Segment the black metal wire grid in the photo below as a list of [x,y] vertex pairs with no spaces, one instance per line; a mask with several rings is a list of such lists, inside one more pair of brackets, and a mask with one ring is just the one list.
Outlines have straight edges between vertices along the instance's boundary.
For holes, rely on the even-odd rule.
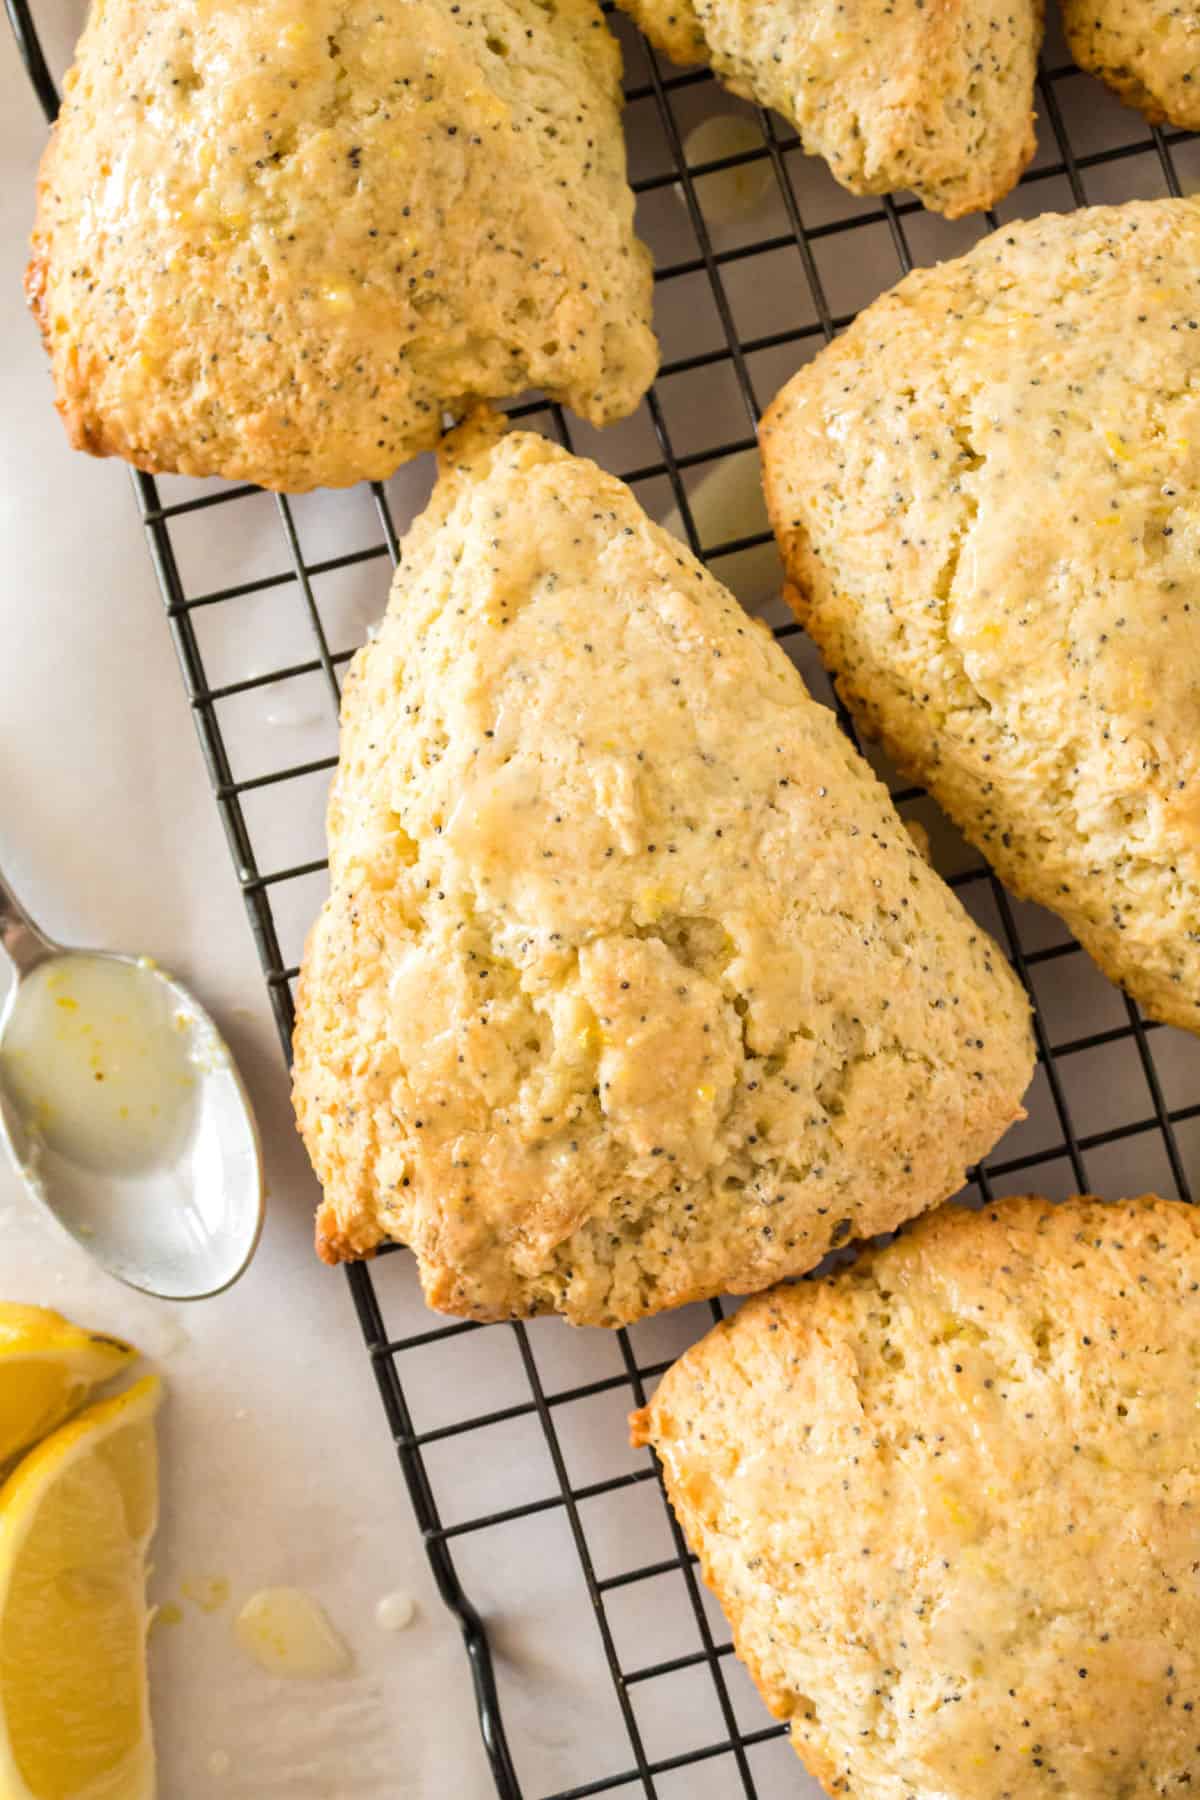
[[[402,1332],[392,1328],[383,1264],[348,1268],[350,1292],[439,1592],[463,1630],[487,1757],[502,1800],[573,1800],[616,1792],[658,1799],[740,1794],[750,1800],[797,1791],[794,1764],[775,1755],[784,1731],[746,1701],[725,1629],[701,1585],[648,1453],[597,1465],[588,1409],[597,1400],[619,1421],[670,1364],[662,1335],[644,1329],[574,1336],[566,1382],[554,1371],[565,1338],[549,1343],[538,1325],[437,1324],[410,1305]],[[963,248],[997,217],[949,228],[906,200],[857,201],[832,187],[776,117],[742,106],[760,138],[742,153],[689,165],[685,143],[688,112],[733,109],[704,71],[680,72],[660,62],[622,19],[613,18],[626,46],[628,118],[642,114],[643,172],[632,162],[642,230],[657,251],[660,324],[670,290],[700,280],[717,325],[712,342],[679,356],[664,333],[665,362],[643,408],[650,455],[618,454],[616,469],[641,495],[672,503],[692,548],[721,573],[770,541],[765,530],[706,543],[703,514],[692,510],[696,481],[754,445],[756,420],[782,378],[848,323],[858,307],[916,263]],[[971,1179],[978,1197],[1019,1190],[1160,1191],[1191,1199],[1187,1164],[1200,1167],[1200,1068],[1193,1041],[1156,1025],[1102,980],[1053,920],[1013,902],[980,861],[938,833],[939,863],[968,906],[999,936],[1035,1002],[1039,1062],[1033,1131],[1007,1139]],[[318,592],[327,576],[399,555],[390,494],[372,486],[375,542],[322,557],[306,554],[297,501],[272,496],[283,555],[273,573],[193,592],[177,544],[185,520],[243,502],[257,490],[212,484],[172,500],[156,480],[135,472],[132,479],[204,755],[258,949],[285,1054],[290,1046],[296,966],[286,957],[278,921],[281,894],[322,874],[320,857],[276,866],[260,852],[262,800],[287,809],[290,783],[327,780],[332,753],[249,776],[236,773],[221,715],[228,702],[314,678],[335,714],[348,650],[332,648]],[[499,1688],[506,1675],[461,1574],[470,1546],[502,1561],[506,1531],[561,1525],[591,1609],[611,1687],[604,1766],[583,1769],[563,1743],[546,1765],[572,1782],[547,1789],[525,1749],[509,1749]],[[1179,194],[1200,171],[1197,139],[1144,126],[1049,49],[1039,79],[1043,148],[1002,216],[1140,195]],[[201,619],[270,589],[286,593],[309,634],[311,654],[217,681],[207,667]],[[453,1419],[413,1417],[429,1357],[441,1377],[464,1344],[486,1342],[488,1365],[498,1361],[498,1337],[516,1377],[503,1402]],[[769,167],[778,230],[712,229],[704,189],[715,174]],[[656,1654],[641,1613],[633,1636],[617,1615],[623,1595],[668,1580],[684,1606],[683,1636],[674,1654]],[[506,1432],[529,1427],[545,1486],[502,1506],[487,1482]],[[59,104],[27,0],[4,0],[31,78],[48,119]],[[596,1505],[650,1495],[657,1525],[624,1532],[619,1552],[596,1526]],[[534,400],[511,412],[612,463],[591,434],[570,425],[558,407]],[[866,234],[884,235],[892,264],[846,291],[840,273]],[[463,1452],[483,1474],[460,1505],[440,1457],[447,1447]],[[723,385],[738,422],[710,442],[696,426]],[[834,699],[793,622],[774,625],[823,697]],[[919,789],[892,787],[902,812],[930,817]],[[691,1309],[675,1335],[686,1341],[722,1308]],[[682,1704],[662,1705],[669,1682],[696,1677]],[[778,297],[785,315],[762,330],[762,294]],[[475,1357],[471,1391],[498,1397]],[[655,1727],[664,1711],[683,1727],[670,1742]],[[672,387],[700,380],[682,411]],[[661,1555],[627,1556],[652,1538]],[[1113,1111],[1113,1074],[1127,1103]]]

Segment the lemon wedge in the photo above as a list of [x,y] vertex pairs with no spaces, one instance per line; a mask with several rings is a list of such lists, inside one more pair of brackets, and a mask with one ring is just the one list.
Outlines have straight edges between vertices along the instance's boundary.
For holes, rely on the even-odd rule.
[[50,1309],[0,1301],[0,1474],[11,1459],[61,1424],[85,1400],[96,1386],[112,1378],[135,1359],[137,1352],[119,1340],[81,1330]]
[[0,1800],[152,1800],[155,1782],[146,1672],[145,1554],[157,1516],[157,1462],[153,1420],[162,1395],[158,1377],[147,1377],[117,1397],[94,1404],[31,1451],[0,1491]]

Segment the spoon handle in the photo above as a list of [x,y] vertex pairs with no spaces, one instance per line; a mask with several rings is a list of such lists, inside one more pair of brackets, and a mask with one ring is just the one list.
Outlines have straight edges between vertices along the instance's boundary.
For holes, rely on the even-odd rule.
[[58,946],[42,932],[21,904],[0,871],[0,945],[20,977],[26,974],[37,964],[56,953]]

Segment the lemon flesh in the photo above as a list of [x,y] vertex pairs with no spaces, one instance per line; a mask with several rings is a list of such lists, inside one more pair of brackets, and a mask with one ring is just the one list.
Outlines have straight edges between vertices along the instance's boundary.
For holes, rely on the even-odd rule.
[[0,1301],[0,1474],[9,1461],[60,1425],[101,1384],[131,1364],[137,1352],[119,1340],[77,1328],[51,1309]]
[[145,1554],[157,1517],[157,1462],[153,1420],[162,1396],[160,1380],[150,1376],[115,1398],[94,1405],[55,1432],[24,1460],[0,1491],[0,1800],[153,1800],[154,1768],[146,1674]]

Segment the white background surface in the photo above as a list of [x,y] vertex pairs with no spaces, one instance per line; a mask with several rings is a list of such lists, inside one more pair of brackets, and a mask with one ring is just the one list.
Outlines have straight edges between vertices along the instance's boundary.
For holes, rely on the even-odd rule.
[[[49,1301],[89,1323],[130,1335],[161,1361],[171,1394],[163,1425],[165,1492],[153,1594],[178,1602],[183,1581],[225,1577],[236,1600],[263,1584],[294,1581],[318,1593],[359,1658],[356,1678],[318,1689],[275,1684],[242,1662],[229,1635],[233,1605],[207,1617],[184,1600],[185,1623],[154,1638],[154,1681],[164,1800],[487,1800],[493,1791],[481,1758],[459,1638],[436,1602],[345,1286],[311,1255],[313,1184],[292,1129],[281,1059],[243,909],[191,725],[126,471],[67,451],[19,284],[43,124],[0,23],[0,862],[47,930],[69,941],[149,952],[194,986],[226,1032],[258,1102],[272,1193],[266,1241],[250,1276],[227,1298],[177,1310],[126,1294],[39,1220],[6,1168],[0,1165],[0,1295]],[[529,1798],[629,1767],[630,1758],[563,1509],[455,1540],[465,1584],[492,1624],[509,1732]],[[446,1524],[555,1495],[558,1484],[538,1422],[527,1414],[434,1446],[427,1460]],[[401,1369],[419,1429],[528,1403],[529,1386],[512,1333],[497,1328],[406,1355]],[[221,720],[238,778],[331,753],[333,728],[320,676],[221,703]],[[183,520],[173,532],[189,594],[276,574],[284,560],[272,501],[261,495]],[[294,590],[272,589],[195,615],[212,682],[229,681],[313,655]],[[1163,175],[1142,122],[1081,78],[1058,90],[1078,149],[1136,143],[1138,153],[1084,173],[1089,200],[1161,195]],[[701,1642],[679,1570],[609,1591],[608,1622],[624,1669],[695,1656]],[[1149,1118],[1152,1107],[1135,1046],[1127,1039],[1062,1057],[1059,1076],[1081,1134]],[[666,1759],[726,1735],[708,1669],[694,1664],[628,1690],[649,1757]],[[658,1492],[642,1481],[579,1507],[600,1579],[674,1556]],[[725,293],[740,335],[767,339],[815,316],[791,245],[724,266]],[[577,1488],[648,1466],[627,1444],[628,1387],[554,1409],[565,1468]],[[704,449],[747,436],[748,424],[727,361],[660,379],[657,395],[677,448]],[[1037,993],[1054,1044],[1125,1025],[1123,1000],[1078,954],[1037,968]],[[247,808],[265,869],[320,856],[324,776],[262,790]],[[887,226],[818,239],[813,254],[835,316],[864,303],[899,274]],[[615,1339],[539,1320],[528,1339],[549,1393],[622,1374]],[[1045,1156],[1034,1173],[1014,1171],[996,1190],[1067,1193],[1075,1184],[1042,1070],[1021,1124],[1000,1154]],[[1160,1136],[1152,1129],[1090,1151],[1085,1177],[1098,1192],[1174,1191]],[[378,561],[320,579],[317,598],[334,650],[349,649],[382,606],[387,564]],[[705,274],[660,285],[657,318],[668,356],[700,354],[724,342]],[[296,522],[310,560],[379,540],[369,501],[357,493],[299,501]],[[662,261],[694,257],[697,247],[672,184],[644,195],[638,219]],[[1152,1040],[1169,1107],[1191,1106],[1200,1094],[1200,1041],[1164,1030]],[[837,189],[818,163],[786,156],[810,226],[874,210]],[[646,409],[602,437],[580,428],[576,445],[618,469],[658,460]],[[658,1800],[726,1800],[743,1789],[729,1758],[719,1757],[658,1779]],[[665,1362],[703,1330],[707,1315],[693,1309],[636,1326],[630,1336],[641,1365]],[[748,1753],[762,1800],[818,1794],[776,1738]],[[391,1336],[429,1327],[404,1256],[377,1271]],[[778,576],[771,549],[717,560],[715,568],[751,607],[769,602]],[[918,261],[963,251],[984,227],[911,215],[905,229]],[[651,99],[626,113],[635,172],[667,171],[672,159]],[[321,890],[316,880],[275,889],[285,961],[292,962]],[[816,344],[760,348],[747,361],[762,403]],[[421,1617],[409,1633],[386,1638],[371,1619],[376,1598],[397,1585],[417,1593]],[[777,194],[766,217],[710,223],[720,249],[789,231]],[[769,1722],[741,1669],[721,1661],[737,1723],[754,1733]],[[736,104],[705,83],[672,98],[680,130]],[[1022,188],[1001,210],[1005,218],[1071,203],[1058,177]],[[1025,948],[1063,942],[1057,921],[1017,907]],[[922,801],[944,873],[973,861]],[[63,51],[83,0],[38,0]],[[390,484],[402,525],[429,476],[424,464]],[[706,543],[755,531],[757,519],[711,512]],[[673,507],[662,477],[638,484],[638,499],[660,519]],[[963,896],[989,930],[1000,929],[990,890],[981,882]],[[1178,1133],[1193,1184],[1200,1175],[1200,1120]],[[1187,186],[1200,182],[1196,141],[1175,155]],[[818,692],[829,694],[811,655],[791,642]],[[214,1750],[232,1758],[227,1775],[207,1771]],[[632,79],[642,53],[625,31]],[[1043,125],[1040,163],[1057,155]],[[707,471],[687,474],[693,501]],[[728,1635],[710,1604],[713,1638]],[[164,483],[164,499],[196,487]]]

